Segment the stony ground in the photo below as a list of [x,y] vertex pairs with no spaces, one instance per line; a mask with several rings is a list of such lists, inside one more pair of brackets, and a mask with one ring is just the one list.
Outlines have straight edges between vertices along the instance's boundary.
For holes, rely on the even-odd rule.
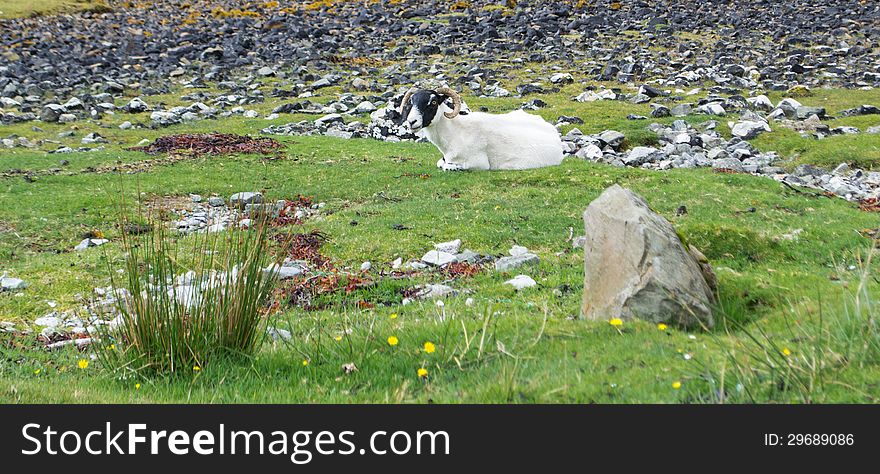
[[[0,21],[0,258],[5,290],[0,296],[0,317],[8,329],[0,385],[4,397],[23,400],[424,401],[716,401],[706,375],[726,365],[725,348],[745,343],[749,330],[765,328],[787,348],[808,345],[787,328],[825,312],[841,313],[861,280],[876,294],[876,277],[865,277],[863,260],[878,237],[880,177],[880,5],[861,1],[739,2],[722,6],[696,1],[604,2],[247,2],[198,1],[110,2],[110,10]],[[282,309],[273,322],[273,342],[253,363],[256,371],[222,367],[199,374],[192,391],[174,381],[143,381],[151,391],[138,391],[95,370],[73,369],[96,308],[113,298],[105,265],[120,263],[117,205],[139,196],[182,233],[225,228],[249,218],[236,193],[257,191],[279,205],[280,224],[304,235],[321,232],[320,262],[290,264]],[[612,182],[636,189],[718,268],[724,328],[710,334],[688,334],[628,322],[624,330],[576,320],[583,267],[573,244],[583,232],[579,213]],[[501,112],[521,107],[558,125],[569,155],[561,167],[514,173],[444,173],[433,167],[439,153],[396,122],[394,103],[413,84],[454,86],[470,108]],[[826,369],[835,376],[809,397],[783,392],[759,400],[874,401],[880,368],[836,362]],[[275,139],[275,145],[211,143],[168,135],[219,132]],[[421,366],[432,372],[429,381],[416,375]],[[438,352],[425,353],[423,342],[436,343]],[[45,392],[44,384],[73,388]],[[460,238],[460,249],[440,245]]]

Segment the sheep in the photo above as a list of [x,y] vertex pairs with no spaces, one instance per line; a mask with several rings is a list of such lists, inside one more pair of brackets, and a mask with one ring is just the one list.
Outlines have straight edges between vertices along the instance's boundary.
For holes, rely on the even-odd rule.
[[[443,156],[437,163],[438,167],[445,170],[518,170],[559,165],[563,159],[563,147],[560,135],[554,127],[539,117],[519,110],[500,115],[476,112],[461,111],[461,97],[449,88],[445,87],[434,90],[410,90],[403,97],[400,107],[401,118],[419,135],[426,138],[439,149]],[[452,103],[452,108],[445,104],[448,98]]]

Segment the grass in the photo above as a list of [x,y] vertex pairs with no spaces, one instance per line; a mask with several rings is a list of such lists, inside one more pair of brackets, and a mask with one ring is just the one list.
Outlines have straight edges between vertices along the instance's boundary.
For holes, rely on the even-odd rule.
[[[115,308],[119,316],[115,320],[112,313],[104,318],[119,321],[118,325],[99,326],[97,333],[101,343],[91,345],[98,360],[117,372],[130,376],[140,376],[143,372],[170,374],[205,368],[219,359],[251,356],[262,344],[266,330],[263,316],[276,279],[262,270],[269,264],[269,232],[267,218],[257,216],[247,230],[231,228],[223,232],[198,234],[181,242],[168,236],[163,222],[157,217],[152,218],[150,226],[155,230],[143,236],[122,235],[122,247],[125,257],[123,278],[116,278],[114,269],[108,268],[112,286],[125,292],[117,297]],[[188,286],[175,284],[184,275],[190,275]]]
[[[710,380],[730,367],[729,348],[749,344],[759,332],[800,355],[809,349],[808,340],[790,330],[792,320],[818,331],[818,315],[844,315],[854,291],[876,296],[880,289],[875,272],[865,277],[858,266],[873,242],[860,231],[877,228],[878,217],[844,201],[795,193],[768,179],[698,170],[659,172],[609,167],[568,158],[560,167],[515,172],[445,173],[434,168],[438,153],[432,145],[311,137],[281,137],[284,160],[268,160],[252,155],[191,158],[172,165],[146,165],[150,157],[124,149],[165,134],[207,131],[253,134],[270,124],[313,118],[302,114],[273,120],[236,118],[209,120],[163,129],[117,130],[121,121],[144,122],[148,117],[119,113],[97,123],[77,123],[74,138],[56,137],[71,125],[41,124],[42,133],[25,124],[4,127],[2,132],[78,146],[83,135],[95,130],[110,140],[104,151],[55,155],[44,153],[58,145],[2,153],[0,169],[48,170],[66,159],[65,173],[1,179],[0,205],[0,258],[2,269],[31,283],[21,295],[0,294],[0,319],[23,325],[50,311],[49,301],[61,310],[77,308],[93,288],[110,284],[106,269],[125,269],[124,247],[116,221],[121,189],[138,189],[141,196],[125,195],[127,206],[146,200],[261,190],[272,199],[306,195],[326,204],[321,214],[289,229],[293,232],[320,231],[331,238],[321,250],[341,269],[357,273],[362,261],[372,261],[374,286],[325,297],[326,308],[314,311],[286,306],[267,323],[292,332],[291,342],[268,342],[244,362],[218,361],[200,371],[180,377],[119,376],[99,362],[80,370],[82,354],[71,348],[47,353],[25,337],[0,336],[0,400],[12,402],[454,402],[525,403],[563,402],[666,403],[717,401]],[[577,321],[583,276],[582,254],[572,250],[568,235],[583,233],[581,214],[588,203],[614,182],[638,192],[709,258],[720,279],[719,328],[711,333],[689,333],[628,321],[619,332],[605,322]],[[457,238],[477,252],[500,255],[517,243],[541,255],[541,265],[506,274],[487,272],[447,283],[468,293],[447,299],[442,307],[429,300],[403,306],[401,291],[420,283],[444,281],[438,275],[393,279],[378,277],[395,258],[418,259],[432,244]],[[866,135],[806,140],[778,126],[754,142],[763,150],[775,150],[792,161],[830,165],[845,161],[880,170],[877,141]],[[627,113],[648,115],[649,106],[614,102],[576,103],[570,100],[584,85],[574,84],[540,97],[550,105],[536,113],[554,122],[558,115],[580,115],[587,123],[578,127],[587,134],[614,128],[627,134],[627,146],[654,143],[646,121],[625,120]],[[796,392],[763,394],[756,401],[876,402],[880,368],[875,361],[834,365],[806,399]],[[878,91],[817,90],[801,103],[826,106],[831,114],[865,103],[880,103]],[[529,98],[482,99],[465,97],[471,107],[485,106],[494,112],[514,109]],[[90,230],[102,230],[112,242],[101,248],[74,253],[71,248]],[[543,65],[509,66],[503,86],[511,90],[526,80],[513,67],[541,73]],[[137,174],[95,173],[88,169],[118,163],[145,165]],[[535,278],[539,286],[518,293],[503,283],[520,272]],[[878,117],[852,117],[833,122],[862,128],[879,123]],[[263,115],[279,104],[276,100],[252,106]],[[176,94],[161,97],[170,106],[183,103]],[[796,241],[782,237],[801,228]],[[424,351],[425,341],[437,346],[434,353]],[[685,216],[674,215],[681,204],[689,210]],[[373,309],[358,305],[361,300],[377,304]],[[388,345],[388,336],[398,337],[398,345]]]
[[105,0],[33,0],[29,1],[13,0],[0,0],[0,18],[14,18],[77,11],[104,11],[109,8]]

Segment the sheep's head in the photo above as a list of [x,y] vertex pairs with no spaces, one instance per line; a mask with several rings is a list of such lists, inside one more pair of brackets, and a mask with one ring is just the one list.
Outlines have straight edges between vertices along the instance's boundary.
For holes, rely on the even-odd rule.
[[461,100],[457,93],[446,87],[435,90],[410,90],[404,96],[401,102],[401,108],[400,112],[402,120],[407,123],[414,131],[426,127],[432,123],[440,106],[448,99],[452,101],[452,111],[448,112],[444,112],[445,118],[451,119],[457,116],[461,110]]

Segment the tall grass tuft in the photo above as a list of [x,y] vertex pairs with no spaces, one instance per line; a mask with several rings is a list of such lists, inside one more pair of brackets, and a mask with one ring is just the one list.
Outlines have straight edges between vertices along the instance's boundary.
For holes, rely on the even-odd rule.
[[122,246],[126,255],[124,269],[118,273],[108,266],[112,287],[122,290],[116,304],[117,318],[101,330],[98,356],[108,366],[124,372],[141,372],[170,373],[199,371],[212,361],[220,358],[251,355],[258,349],[265,334],[264,317],[275,280],[273,273],[264,270],[271,262],[270,251],[269,226],[266,218],[254,218],[247,229],[239,229],[232,224],[228,230],[215,233],[200,233],[186,237],[170,236],[164,224],[157,221],[152,226],[154,231],[143,235],[123,237]]
[[[859,370],[880,363],[880,315],[876,293],[872,294],[875,277],[871,275],[871,259],[874,253],[870,252],[862,267],[858,286],[848,294],[843,302],[830,311],[820,306],[818,314],[805,314],[794,305],[785,321],[785,329],[780,333],[770,333],[759,323],[735,323],[731,329],[738,337],[715,338],[724,355],[723,364],[700,364],[700,373],[694,375],[705,382],[707,390],[697,394],[697,401],[713,403],[822,403],[827,389],[836,388],[851,391],[855,389],[837,381],[836,373],[849,369]],[[866,393],[852,393],[855,399],[877,402],[879,396]]]

